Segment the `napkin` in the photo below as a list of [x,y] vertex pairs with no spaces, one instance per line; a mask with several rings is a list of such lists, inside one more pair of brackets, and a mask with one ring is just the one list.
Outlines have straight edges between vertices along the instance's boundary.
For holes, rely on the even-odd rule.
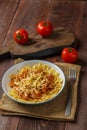
[[[73,64],[65,63],[56,62],[55,64],[59,66],[63,71],[65,75],[66,79],[66,84],[64,89],[62,93],[54,99],[51,101],[46,103],[35,105],[29,105],[18,103],[14,101],[8,97],[4,94],[3,94],[1,99],[0,102],[0,114],[5,115],[13,115],[26,116],[38,118],[49,120],[62,121],[68,120],[73,121],[75,119],[77,104],[77,94],[79,79],[80,72],[81,66]],[[70,67],[74,67],[76,68],[77,76],[75,84],[72,87],[72,103],[71,112],[70,116],[66,117],[65,114],[65,109],[67,98],[69,86],[68,77],[68,72]],[[16,59],[14,63],[16,64],[23,61],[22,59]]]

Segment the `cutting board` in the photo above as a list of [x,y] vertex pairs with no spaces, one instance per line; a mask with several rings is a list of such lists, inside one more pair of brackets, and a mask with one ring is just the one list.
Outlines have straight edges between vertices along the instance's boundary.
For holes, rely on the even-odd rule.
[[60,54],[62,49],[65,47],[72,47],[76,48],[78,45],[77,46],[77,41],[74,34],[69,30],[67,30],[63,28],[56,28],[50,36],[50,37],[43,38],[45,37],[43,37],[38,34],[33,34],[29,35],[29,39],[27,43],[24,45],[20,45],[16,43],[13,39],[6,44],[5,47],[1,48],[0,49],[0,59],[8,58],[9,57],[14,59],[18,58],[27,59],[25,60],[29,59],[42,58],[40,57],[50,56],[58,54],[58,55]]

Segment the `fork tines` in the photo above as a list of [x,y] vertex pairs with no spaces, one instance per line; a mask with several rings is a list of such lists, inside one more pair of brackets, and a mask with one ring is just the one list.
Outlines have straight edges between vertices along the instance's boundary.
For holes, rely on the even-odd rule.
[[73,67],[72,66],[69,70],[69,79],[72,79],[70,80],[74,79],[75,81],[76,77],[76,69]]

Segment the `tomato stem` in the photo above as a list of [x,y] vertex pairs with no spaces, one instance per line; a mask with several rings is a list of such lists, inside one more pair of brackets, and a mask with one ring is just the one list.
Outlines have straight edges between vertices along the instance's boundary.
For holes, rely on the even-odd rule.
[[19,40],[23,37],[21,36],[19,32],[16,38]]
[[73,52],[73,49],[72,48],[68,48],[68,52]]
[[46,21],[44,22],[44,26],[47,26],[48,25]]

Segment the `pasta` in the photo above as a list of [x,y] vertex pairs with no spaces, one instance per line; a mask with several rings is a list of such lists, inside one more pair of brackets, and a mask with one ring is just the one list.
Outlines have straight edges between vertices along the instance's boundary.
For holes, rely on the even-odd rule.
[[32,102],[30,103],[38,102],[42,102],[47,100],[51,98],[60,91],[63,82],[61,78],[60,79],[60,74],[54,70],[54,69],[47,65],[45,64],[40,63],[36,64],[32,66],[30,66],[28,65],[18,70],[19,71],[15,74],[12,74],[10,77],[10,82],[9,84],[11,88],[9,92],[10,96],[11,96],[17,100],[19,101],[26,102]]

